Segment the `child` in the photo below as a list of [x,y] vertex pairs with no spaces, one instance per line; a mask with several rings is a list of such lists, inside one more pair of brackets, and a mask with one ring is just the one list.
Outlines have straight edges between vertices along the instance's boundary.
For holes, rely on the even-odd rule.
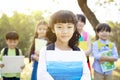
[[[30,48],[29,62],[30,60],[30,63],[32,59],[33,63],[33,68],[32,73],[31,80],[37,80],[37,74],[38,60],[39,58],[38,51],[35,51],[35,39],[39,39],[42,40],[40,39],[47,41],[46,34],[46,33],[48,29],[48,25],[46,21],[42,20],[37,24],[37,26],[36,27],[34,36],[32,44]],[[42,44],[42,43],[41,42],[41,44]]]
[[[104,71],[103,72],[102,65],[102,64],[107,62],[108,64],[108,62],[111,63],[115,62],[118,58],[118,53],[116,47],[113,43],[108,40],[111,30],[110,26],[108,24],[104,23],[101,23],[97,25],[96,30],[96,34],[98,35],[99,39],[93,43],[92,52],[94,59],[93,67],[94,69],[94,80],[112,80],[112,70]],[[109,53],[110,56],[105,56],[103,55],[105,51],[110,51],[110,55]],[[107,68],[107,64],[105,67]],[[109,68],[111,67],[109,66],[108,66]],[[107,52],[106,54],[108,54]]]
[[[7,33],[6,36],[6,41],[7,47],[2,49],[1,51],[0,58],[1,62],[2,60],[2,58],[4,55],[9,56],[16,56],[14,55],[18,56],[22,55],[22,54],[21,50],[17,48],[17,47],[19,40],[19,36],[15,31],[11,31]],[[4,73],[2,74],[3,80],[20,80],[20,73]],[[1,64],[0,66],[1,68],[7,65]],[[25,65],[21,66],[21,69],[25,68],[24,67],[24,66]],[[8,67],[9,67],[9,66],[8,65]]]
[[[86,23],[86,19],[85,16],[81,14],[78,14],[76,15],[78,21],[77,21],[77,30],[78,30],[78,32],[82,35],[79,37],[79,45],[78,46],[79,48],[82,48],[84,50],[87,57],[87,62],[90,70],[90,61],[89,61],[89,56],[91,52],[91,48],[93,47],[91,46],[91,40],[90,40],[90,37],[89,34],[87,32],[85,32],[83,28],[84,28],[85,25]],[[86,43],[87,45],[85,45]],[[83,42],[83,43],[82,43]],[[82,44],[83,44],[83,45]],[[84,47],[83,47],[84,46]]]
[[72,11],[65,10],[61,10],[55,13],[51,16],[50,25],[50,29],[47,36],[48,36],[48,39],[52,42],[48,46],[41,49],[40,52],[38,68],[37,73],[37,80],[90,80],[90,73],[89,69],[87,65],[87,61],[84,52],[81,50],[76,46],[78,41],[78,39],[80,35],[77,31],[76,28],[76,18]]

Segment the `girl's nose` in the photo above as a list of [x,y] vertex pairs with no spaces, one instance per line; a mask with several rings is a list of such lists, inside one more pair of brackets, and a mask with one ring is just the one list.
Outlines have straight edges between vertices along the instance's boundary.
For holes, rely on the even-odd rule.
[[67,29],[65,28],[63,28],[62,32],[65,33],[67,33]]

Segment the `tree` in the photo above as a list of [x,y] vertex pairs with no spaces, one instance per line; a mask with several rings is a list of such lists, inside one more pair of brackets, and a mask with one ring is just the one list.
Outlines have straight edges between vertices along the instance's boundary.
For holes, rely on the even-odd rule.
[[0,50],[4,47],[6,47],[5,38],[5,34],[9,31],[16,31],[20,36],[18,47],[20,48],[25,56],[27,56],[27,53],[29,49],[30,43],[31,45],[31,40],[33,36],[36,25],[36,24],[39,20],[43,18],[42,15],[43,13],[40,11],[35,11],[37,12],[33,12],[31,15],[27,15],[16,12],[13,13],[15,14],[11,17],[9,17],[5,14],[4,13],[0,19],[0,34],[2,34],[0,37],[0,42],[1,40],[0,46]]
[[0,43],[1,41],[0,45],[0,49],[4,47],[1,46],[6,46],[5,39],[5,35],[7,31],[11,30],[11,25],[10,25],[8,16],[5,14],[3,14],[0,20],[0,35],[1,33],[0,38]]
[[[87,0],[77,0],[78,1],[78,4],[80,8],[88,19],[92,26],[95,29],[96,25],[99,24],[99,22],[93,12],[90,10],[90,8],[88,7],[88,5],[87,5]],[[108,22],[109,25],[112,26],[111,36],[110,36],[110,39],[112,41],[115,42],[116,45],[119,53],[120,55],[120,46],[119,46],[119,43],[120,43],[120,38],[118,37],[120,33],[120,29],[119,26],[120,26],[120,24],[117,23]],[[103,3],[102,2],[99,2],[100,6],[103,6],[103,4],[107,4],[107,3],[110,4],[111,2],[114,2],[116,6],[119,6],[117,5],[118,3],[117,2],[114,2],[114,0],[108,0],[108,1],[104,0]],[[96,38],[98,38],[98,36],[96,35]],[[114,36],[115,34],[116,36]],[[119,9],[118,9],[119,10]],[[117,36],[118,35],[118,36]]]
[[120,52],[120,44],[119,46],[120,42],[120,36],[119,38],[120,32],[120,26],[119,28],[120,24],[120,23],[107,22],[110,24],[112,32],[110,36],[110,40],[116,44],[118,51],[119,54]]
[[95,29],[96,25],[100,23],[99,22],[94,14],[90,9],[87,4],[87,0],[78,0],[78,4],[81,9],[85,15],[87,17],[93,28],[94,29]]

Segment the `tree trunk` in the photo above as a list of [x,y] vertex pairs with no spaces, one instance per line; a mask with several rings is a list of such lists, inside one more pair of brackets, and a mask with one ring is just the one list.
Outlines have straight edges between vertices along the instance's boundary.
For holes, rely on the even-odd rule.
[[78,0],[78,2],[79,6],[89,21],[95,31],[95,28],[96,26],[99,22],[94,14],[89,8],[87,5],[87,0]]

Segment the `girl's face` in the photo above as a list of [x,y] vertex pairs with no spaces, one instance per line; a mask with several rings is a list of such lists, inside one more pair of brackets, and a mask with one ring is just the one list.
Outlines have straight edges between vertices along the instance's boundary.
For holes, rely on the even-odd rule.
[[107,40],[110,34],[110,32],[106,31],[99,31],[101,32],[97,33],[100,39],[105,40]]
[[46,34],[48,27],[47,25],[39,25],[37,28],[38,39],[39,38],[45,38],[46,36]]
[[[53,33],[55,33],[57,38],[56,42],[57,41],[64,43],[68,43],[71,38],[72,37],[75,30],[74,25],[75,24],[69,23],[56,23],[54,26]],[[61,45],[62,45],[62,44],[61,43]]]
[[78,31],[82,31],[85,24],[84,22],[78,21],[77,25],[77,29]]

